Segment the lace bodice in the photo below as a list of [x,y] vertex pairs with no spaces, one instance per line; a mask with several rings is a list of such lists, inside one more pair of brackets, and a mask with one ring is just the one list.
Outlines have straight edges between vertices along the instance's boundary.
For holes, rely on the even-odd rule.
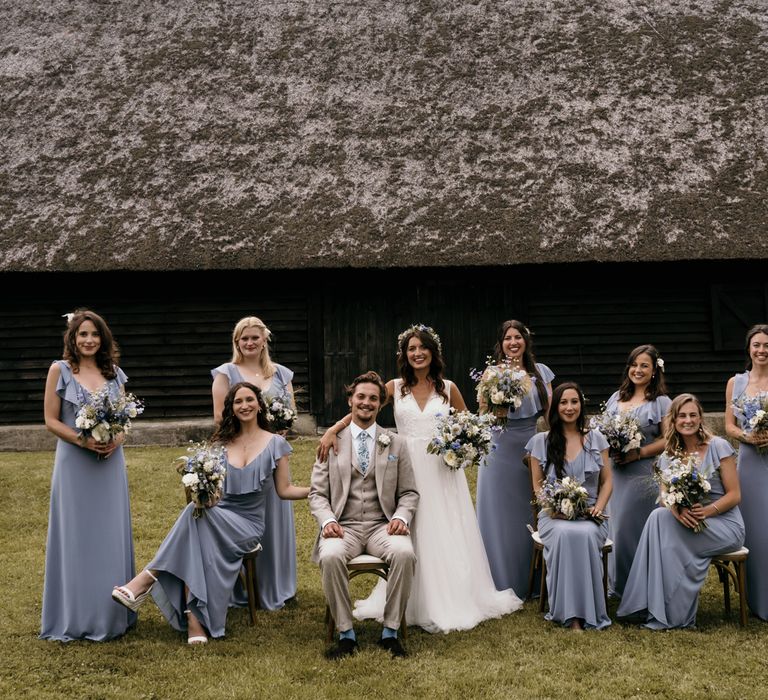
[[[407,437],[427,439],[432,437],[434,430],[436,416],[447,414],[450,409],[450,404],[440,395],[435,392],[431,395],[422,411],[413,395],[409,392],[405,396],[401,396],[402,379],[396,379],[394,387],[394,415],[398,433]],[[445,392],[450,396],[451,381],[445,380]]]

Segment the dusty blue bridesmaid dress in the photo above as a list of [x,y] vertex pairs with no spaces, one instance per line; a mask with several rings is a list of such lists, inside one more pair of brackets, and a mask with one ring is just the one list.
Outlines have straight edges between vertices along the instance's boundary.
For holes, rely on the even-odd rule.
[[[263,549],[256,561],[256,568],[259,591],[260,606],[267,610],[275,610],[283,607],[287,601],[296,595],[297,585],[296,540],[293,507],[292,502],[280,499],[272,485],[266,485],[267,496],[265,518],[265,529],[261,543]],[[275,363],[275,373],[270,387],[263,393],[267,404],[271,399],[288,394],[288,385],[293,377],[293,372],[281,365]],[[236,364],[230,362],[217,367],[211,371],[213,377],[221,373],[228,378],[230,386],[244,380]],[[244,604],[244,594],[239,590],[234,597],[236,604]]]
[[[153,570],[158,580],[151,591],[158,606],[173,628],[184,632],[187,628],[185,609],[191,609],[214,638],[224,636],[228,606],[241,568],[241,557],[261,541],[265,526],[265,510],[273,473],[278,460],[292,451],[287,442],[280,435],[274,435],[265,449],[243,468],[233,467],[228,463],[222,500],[196,520],[193,516],[194,504],[187,505],[146,568]],[[184,584],[189,588],[189,597],[185,599]]]
[[[658,488],[652,477],[655,456],[623,465],[613,465],[613,488],[610,504],[609,536],[614,542],[613,552],[609,560],[609,589],[612,595],[621,597],[642,531],[648,516],[657,506]],[[661,429],[661,421],[668,411],[672,401],[666,396],[660,396],[635,408],[631,412],[640,425],[643,434],[642,447],[658,439]],[[618,405],[619,395],[617,391],[606,401],[606,411],[615,414],[619,412]]]
[[[543,409],[535,384],[524,398],[521,407],[509,413],[505,431],[494,433],[494,448],[478,472],[477,493],[477,517],[495,585],[498,590],[513,589],[517,596],[524,599],[527,594],[528,574],[532,552],[532,541],[526,525],[533,523],[531,500],[532,495],[530,472],[522,460],[526,453],[526,445],[536,432],[536,422]],[[555,375],[545,364],[536,363],[544,384],[551,382]]]
[[[544,545],[544,556],[547,568],[546,580],[549,600],[549,610],[545,618],[566,625],[576,619],[582,619],[586,629],[603,629],[611,624],[607,612],[603,587],[603,569],[601,549],[608,535],[608,523],[598,524],[592,520],[580,519],[571,521],[549,517],[545,511],[539,511],[538,530]],[[577,480],[588,490],[588,506],[593,506],[597,500],[600,471],[603,467],[601,452],[609,447],[603,435],[593,429],[585,436],[583,449],[573,461],[565,461],[565,474]],[[546,478],[556,477],[554,465],[548,464],[546,454],[546,440],[548,433],[540,433],[531,438],[525,449],[540,462]]]
[[[135,624],[136,615],[125,608],[114,604],[110,595],[115,582],[129,580],[135,575],[128,487],[123,449],[119,446],[108,459],[98,459],[95,453],[59,439],[56,448],[51,490],[41,628],[41,639],[68,641],[83,639],[101,641],[119,637]],[[75,429],[76,415],[90,393],[77,382],[68,362],[59,360],[60,376],[55,392],[61,399],[60,421]],[[127,379],[125,374],[117,367],[117,377],[107,382],[111,394],[116,397]]]
[[[742,443],[739,447],[738,460],[737,464],[741,488],[741,502],[740,507],[746,530],[745,545],[749,550],[747,565],[747,599],[751,612],[764,620],[768,621],[768,537],[766,533],[768,529],[768,455],[761,455],[755,446]],[[749,378],[749,373],[745,372],[734,376],[733,400],[743,397]],[[740,417],[736,416],[742,428]]]
[[[711,558],[715,555],[739,549],[744,543],[744,525],[739,507],[735,507],[718,516],[708,517],[706,521],[708,527],[698,533],[682,525],[667,508],[657,508],[649,516],[643,531],[617,613],[620,618],[641,614],[645,616],[645,626],[652,629],[684,628],[695,624],[699,592],[705,581]],[[729,443],[721,438],[713,436],[702,463],[701,471],[712,485],[708,500],[712,503],[725,494],[720,477],[719,466],[722,459],[736,454]],[[666,459],[663,454],[659,459],[659,466],[663,468]]]

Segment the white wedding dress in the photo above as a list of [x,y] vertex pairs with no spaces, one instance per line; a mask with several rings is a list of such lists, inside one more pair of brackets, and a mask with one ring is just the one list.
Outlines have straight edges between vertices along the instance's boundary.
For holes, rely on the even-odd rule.
[[[448,469],[440,456],[428,454],[425,449],[433,435],[436,415],[448,413],[449,407],[437,393],[433,393],[422,412],[410,392],[401,398],[400,389],[403,380],[397,379],[394,390],[394,412],[398,433],[406,438],[420,496],[418,508],[410,527],[417,559],[415,575],[406,614],[408,624],[419,626],[430,632],[447,632],[474,628],[481,621],[515,611],[522,607],[522,602],[511,590],[497,591],[494,585],[464,471]],[[386,584],[382,579],[367,599],[356,602],[354,614],[357,619],[375,618],[382,621]],[[450,393],[450,382],[446,381],[446,393]]]

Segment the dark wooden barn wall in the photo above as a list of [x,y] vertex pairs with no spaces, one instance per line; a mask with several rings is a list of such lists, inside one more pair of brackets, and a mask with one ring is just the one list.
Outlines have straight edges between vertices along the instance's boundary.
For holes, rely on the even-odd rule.
[[86,285],[82,293],[51,294],[48,299],[11,298],[7,293],[0,304],[0,424],[41,422],[45,376],[52,360],[61,358],[64,323],[61,314],[79,305],[91,307],[105,317],[121,347],[121,365],[129,377],[129,389],[146,402],[145,417],[150,419],[199,417],[211,414],[211,368],[231,359],[231,331],[238,319],[247,315],[258,315],[273,331],[272,357],[295,372],[294,385],[298,391],[297,398],[307,408],[309,379],[307,307],[305,293],[293,291],[263,294],[251,288],[246,295],[238,291],[238,301],[206,285],[196,285],[188,281],[171,289],[159,285],[155,299],[137,298],[133,295],[119,298],[108,291],[94,291],[99,285]]
[[[341,386],[357,373],[371,367],[389,378],[396,376],[395,347],[397,334],[416,320],[433,326],[441,336],[447,361],[446,375],[457,383],[471,409],[476,406],[469,369],[481,366],[493,347],[499,323],[508,318],[519,318],[534,331],[537,360],[550,366],[556,374],[555,384],[571,379],[582,384],[593,412],[618,388],[627,355],[632,348],[643,343],[655,343],[666,362],[666,377],[671,395],[690,390],[699,395],[708,411],[722,411],[726,379],[744,368],[743,338],[748,327],[768,318],[768,286],[761,278],[761,263],[729,264],[721,265],[666,265],[649,267],[563,266],[512,271],[506,270],[465,271],[460,274],[442,274],[439,283],[420,284],[416,275],[410,285],[406,278],[380,292],[352,297],[342,288],[326,288],[326,307],[334,312],[326,316],[323,366],[325,392],[320,422],[329,425],[347,410]],[[382,420],[391,422],[391,413],[386,412]],[[711,284],[706,279],[727,280]]]

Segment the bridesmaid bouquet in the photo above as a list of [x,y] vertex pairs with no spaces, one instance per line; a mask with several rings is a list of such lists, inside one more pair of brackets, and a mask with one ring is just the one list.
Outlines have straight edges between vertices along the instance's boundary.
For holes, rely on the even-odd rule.
[[535,503],[552,517],[559,517],[569,520],[574,520],[580,517],[589,517],[588,494],[586,488],[573,478],[566,476],[562,480],[551,477],[544,481],[536,496]]
[[210,445],[206,442],[192,444],[187,450],[188,455],[177,458],[177,470],[182,476],[181,480],[187,492],[189,498],[195,505],[193,515],[196,519],[204,515],[207,507],[221,494],[226,472],[226,451],[222,445]]
[[[768,438],[768,393],[764,392],[752,397],[743,397],[732,402],[732,409],[735,416],[741,419],[744,430],[747,434],[762,434]],[[757,446],[758,452],[762,455],[768,454],[768,445]]]
[[495,422],[495,418],[488,414],[480,416],[467,411],[456,412],[452,407],[446,416],[438,415],[434,435],[426,447],[428,453],[441,455],[446,466],[452,470],[463,469],[476,466],[487,456],[491,449],[492,443],[492,434],[491,427]]
[[631,412],[623,412],[611,413],[605,410],[604,403],[600,415],[590,418],[590,428],[599,430],[604,436],[609,444],[609,450],[612,455],[619,455],[641,447],[643,436],[639,423]]
[[489,357],[486,362],[487,366],[483,371],[475,369],[470,372],[470,377],[477,382],[477,397],[481,413],[491,413],[497,418],[497,425],[503,428],[506,423],[509,410],[513,411],[521,406],[523,398],[531,388],[532,384],[530,377],[525,370],[513,368],[509,362],[495,363],[493,359]]
[[[700,473],[700,463],[697,455],[690,455],[679,453],[668,458],[665,469],[656,468],[654,478],[663,490],[658,502],[668,508],[677,505],[689,507],[697,503],[705,503],[711,487],[710,482]],[[694,529],[697,534],[707,527],[706,521],[701,521]]]
[[84,440],[90,437],[101,443],[108,443],[121,433],[127,434],[131,428],[131,420],[141,414],[144,410],[144,404],[132,394],[120,394],[116,399],[111,396],[107,386],[89,395],[85,403],[80,408],[75,419],[75,426],[79,431],[80,438]]
[[297,412],[291,406],[289,395],[272,398],[268,403],[268,408],[266,416],[271,425],[272,429],[276,432],[290,429],[297,416]]

